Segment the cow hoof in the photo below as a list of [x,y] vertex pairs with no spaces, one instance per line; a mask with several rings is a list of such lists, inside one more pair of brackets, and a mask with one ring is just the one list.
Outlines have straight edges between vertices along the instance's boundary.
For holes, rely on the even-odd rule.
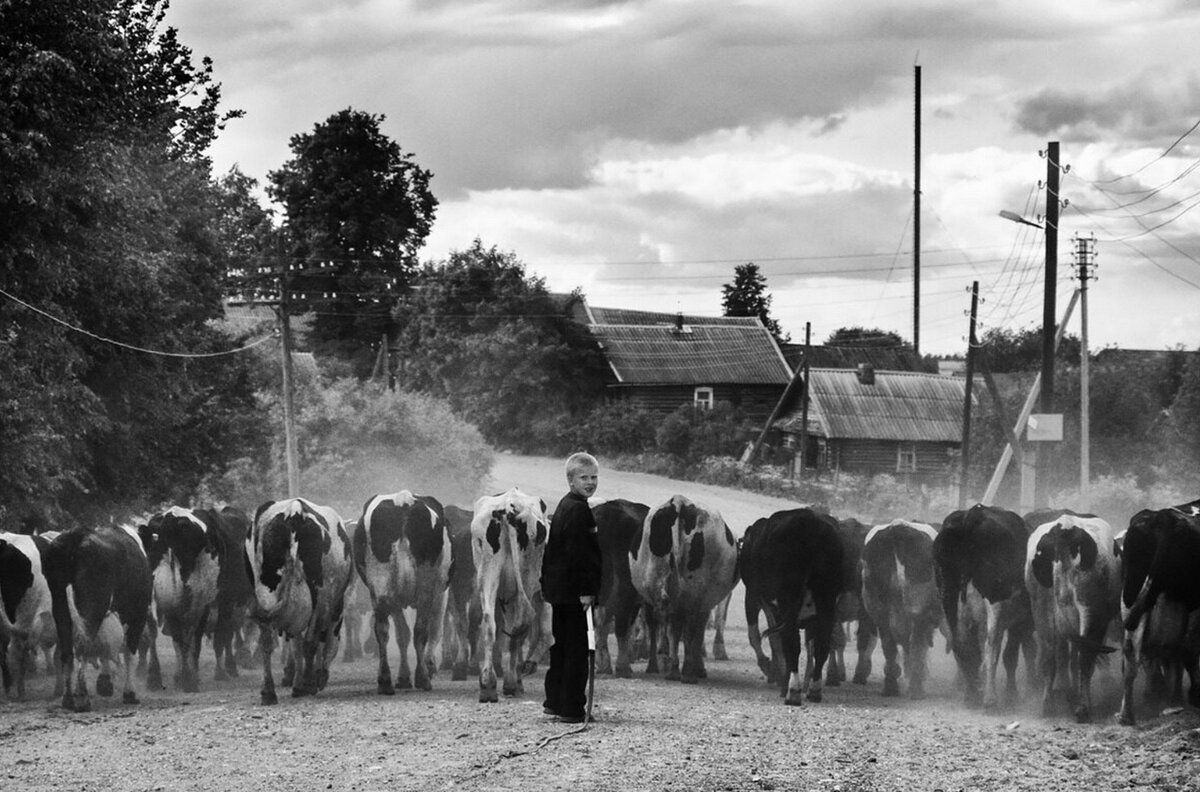
[[1075,708],[1074,715],[1076,722],[1083,724],[1090,723],[1092,719],[1089,708],[1081,705]]
[[418,679],[416,683],[416,687],[421,690],[427,692],[432,690],[432,685],[430,679],[427,677],[423,677]]
[[799,707],[803,705],[803,695],[798,691],[789,691],[785,697],[784,705]]
[[124,691],[122,697],[123,703],[128,704],[138,704],[138,699],[136,693],[133,691]]
[[307,697],[315,694],[316,690],[305,685],[302,684],[293,686],[292,691],[292,697],[295,698]]
[[863,685],[867,683],[870,674],[862,674],[856,673],[852,680],[854,684]]
[[680,672],[678,668],[669,668],[663,678],[669,681],[679,681],[681,677]]
[[278,704],[278,698],[276,693],[273,691],[262,691],[260,694],[260,700],[262,705],[274,705]]
[[215,666],[213,677],[214,681],[227,681],[229,677],[228,672],[224,668],[219,665]]
[[481,689],[479,695],[479,703],[497,703],[499,699],[498,694],[495,688],[489,689]]
[[384,695],[390,696],[395,694],[395,689],[391,682],[390,678],[382,678],[377,681],[377,694]]
[[633,677],[633,672],[631,666],[622,666],[618,665],[616,668],[614,673],[615,677],[623,679],[629,679]]
[[834,678],[836,679],[827,679],[825,682],[825,686],[830,687],[840,687],[842,679]]
[[227,664],[225,671],[227,678],[238,678],[239,674],[238,668],[236,664],[232,662]]
[[411,680],[408,676],[402,676],[398,675],[395,681],[395,687],[399,690],[407,690],[412,689],[413,686]]
[[822,691],[818,689],[814,689],[809,691],[806,696],[809,701],[816,703],[820,703],[823,697],[822,695]]
[[317,671],[315,675],[315,690],[314,692],[322,690],[328,685],[329,673],[327,669],[323,668]]
[[98,695],[105,697],[110,697],[114,694],[114,689],[111,676],[107,674],[102,674],[97,677],[96,684],[96,691]]
[[519,681],[513,685],[504,684],[503,689],[503,695],[511,697],[523,694],[523,683]]
[[886,697],[896,697],[900,695],[900,690],[898,682],[894,679],[885,679],[882,692],[882,695]]
[[681,683],[686,684],[697,684],[699,681],[699,677],[694,674],[681,674],[678,678]]
[[1122,726],[1134,726],[1136,722],[1132,713],[1119,712],[1116,718],[1117,723]]
[[468,670],[466,666],[456,664],[451,671],[451,681],[465,681],[468,677]]
[[197,693],[200,689],[198,682],[194,677],[188,677],[183,681],[182,688],[183,692],[188,693]]
[[530,660],[525,660],[520,664],[518,669],[520,674],[523,676],[527,676],[536,673],[537,669],[537,662]]
[[909,700],[924,700],[926,697],[926,692],[922,687],[916,686],[911,686],[908,694]]

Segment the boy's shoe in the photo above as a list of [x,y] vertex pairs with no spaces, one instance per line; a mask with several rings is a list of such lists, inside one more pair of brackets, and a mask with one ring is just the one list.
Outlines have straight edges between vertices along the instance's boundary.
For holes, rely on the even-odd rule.
[[590,716],[583,714],[579,714],[577,715],[559,715],[557,718],[559,722],[575,724],[582,723],[586,720],[589,723],[593,723],[597,721],[594,715]]

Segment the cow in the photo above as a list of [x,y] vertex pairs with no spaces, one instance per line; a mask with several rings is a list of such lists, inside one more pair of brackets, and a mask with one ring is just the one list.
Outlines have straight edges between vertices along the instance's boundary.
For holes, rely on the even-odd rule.
[[[199,688],[198,665],[202,641],[206,629],[212,629],[216,659],[215,678],[221,680],[238,674],[231,647],[236,626],[235,611],[242,612],[248,605],[251,593],[244,555],[244,543],[249,523],[245,515],[235,509],[195,509],[173,506],[138,524],[138,533],[148,558],[152,576],[158,623],[173,642],[177,665],[175,684],[185,692],[197,692]],[[157,652],[151,655],[150,675],[159,673]]]
[[1132,693],[1138,667],[1153,661],[1180,668],[1189,675],[1188,704],[1200,708],[1200,575],[1196,574],[1200,566],[1200,503],[1193,502],[1182,506],[1156,510],[1143,510],[1132,516],[1122,547],[1123,572],[1121,613],[1124,629],[1123,654],[1123,673],[1124,691],[1117,722],[1132,726],[1135,722]]
[[102,696],[112,696],[111,662],[117,654],[121,657],[124,675],[122,699],[126,703],[137,703],[137,696],[133,686],[133,658],[147,624],[152,596],[152,582],[148,560],[136,531],[131,525],[76,528],[59,534],[46,549],[44,570],[50,593],[64,683],[62,698],[63,708],[78,712],[88,711],[91,707],[85,676],[86,660],[95,658],[101,662],[101,671],[96,681],[96,692]]
[[343,617],[344,595],[354,572],[351,556],[351,544],[341,517],[332,509],[299,497],[263,503],[256,511],[251,531],[245,541],[245,555],[254,593],[252,615],[259,624],[259,649],[263,666],[263,680],[259,698],[264,706],[278,703],[271,662],[277,633],[290,643],[294,662],[300,667],[299,679],[293,679],[292,697],[311,696],[326,686],[331,662],[336,657]]
[[946,517],[934,543],[935,573],[951,637],[952,647],[964,686],[965,701],[970,706],[998,707],[1000,703],[996,688],[996,675],[1002,652],[1007,675],[1006,695],[1009,702],[1015,701],[1017,694],[1015,672],[1021,650],[1025,649],[1027,666],[1033,656],[1032,621],[1028,592],[1024,584],[1024,568],[1028,531],[1020,515],[1004,509],[977,504],[968,509],[955,511]]
[[479,660],[475,653],[481,619],[476,591],[476,572],[471,543],[472,511],[453,505],[446,505],[444,511],[451,547],[451,563],[448,599],[444,620],[443,637],[443,668],[451,671],[452,682],[466,680],[471,673],[478,673]]
[[[638,535],[649,512],[648,505],[622,499],[615,499],[596,504],[592,509],[602,556],[601,586],[596,609],[596,673],[613,673],[619,678],[630,678],[632,674],[632,642],[636,621],[641,608],[641,599],[632,581],[630,562],[634,538]],[[608,635],[610,630],[616,635],[617,653],[615,667],[608,649]]]
[[1059,695],[1074,706],[1076,721],[1083,723],[1091,721],[1091,680],[1098,657],[1116,650],[1105,646],[1104,641],[1110,625],[1119,613],[1121,578],[1120,564],[1115,552],[1114,532],[1108,522],[1093,515],[1080,515],[1067,511],[1037,526],[1027,541],[1025,584],[1029,593],[1038,653],[1039,674],[1044,684],[1042,715],[1053,715]]
[[[545,502],[514,487],[503,493],[481,497],[475,502],[471,527],[472,558],[476,569],[476,587],[481,617],[476,656],[479,660],[479,702],[490,703],[498,701],[496,673],[493,651],[496,646],[498,629],[506,636],[500,651],[503,673],[503,693],[509,697],[523,692],[521,673],[523,645],[539,616],[536,601],[540,594],[541,565],[549,530]],[[507,665],[503,663],[503,649],[507,649]]]
[[846,679],[844,654],[850,623],[855,623],[857,658],[853,681],[857,684],[865,684],[870,674],[872,653],[876,636],[875,628],[863,604],[862,595],[861,557],[865,540],[872,527],[853,518],[838,519],[838,534],[843,546],[843,590],[838,599],[837,611],[829,661],[825,682],[829,686],[836,686]]
[[[828,658],[836,615],[837,599],[844,589],[843,546],[838,534],[837,519],[806,508],[778,512],[758,520],[746,530],[743,536],[739,568],[745,587],[745,611],[749,640],[760,668],[770,681],[778,681],[786,705],[801,706],[806,695],[809,701],[821,702],[824,666]],[[763,652],[758,620],[759,610],[765,611],[772,648],[773,660]],[[800,629],[805,629],[809,642],[810,662],[806,663],[806,674],[799,673]]]
[[[432,690],[431,673],[435,668],[434,650],[439,642],[446,605],[452,558],[451,544],[441,503],[432,497],[401,490],[393,494],[375,495],[365,503],[353,543],[354,563],[371,599],[378,656],[377,693],[392,696],[397,688]],[[389,617],[395,624],[399,668],[393,685],[388,660]],[[415,671],[411,672],[407,655],[410,636],[413,646]],[[416,612],[411,632],[403,611],[410,607]]]
[[924,699],[928,652],[935,632],[943,621],[942,606],[933,571],[933,544],[938,532],[928,524],[897,519],[871,529],[864,542],[861,573],[863,606],[877,630],[885,661],[883,696],[899,696],[901,667],[897,660],[898,651],[903,651],[904,675],[907,679],[909,698]]
[[0,670],[6,695],[12,695],[14,686],[16,699],[25,698],[25,680],[33,659],[39,651],[45,656],[47,671],[56,667],[53,656],[56,634],[53,618],[50,592],[43,569],[43,560],[50,543],[45,537],[0,532]]
[[[633,585],[645,604],[651,651],[657,646],[656,635],[661,622],[667,633],[665,678],[693,684],[706,675],[703,659],[704,632],[710,613],[729,593],[737,582],[737,543],[718,511],[677,494],[648,512],[641,529],[634,537],[630,569]],[[681,640],[684,646],[684,659],[681,667],[678,654]]]

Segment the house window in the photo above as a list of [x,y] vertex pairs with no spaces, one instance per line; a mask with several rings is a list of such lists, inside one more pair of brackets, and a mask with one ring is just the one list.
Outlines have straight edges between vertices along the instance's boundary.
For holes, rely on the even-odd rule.
[[917,468],[917,457],[915,445],[902,445],[898,446],[897,467],[897,472],[916,472]]
[[713,389],[710,387],[697,387],[694,391],[694,406],[702,409],[711,410],[714,403]]

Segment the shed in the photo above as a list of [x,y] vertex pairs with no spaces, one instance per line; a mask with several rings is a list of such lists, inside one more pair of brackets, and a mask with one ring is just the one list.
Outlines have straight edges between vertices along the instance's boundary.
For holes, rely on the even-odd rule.
[[[961,379],[917,372],[877,371],[865,364],[856,370],[815,368],[809,371],[809,402],[805,467],[871,475],[885,473],[922,483],[943,484],[952,480],[953,463],[961,444],[962,418],[965,383]],[[799,449],[802,431],[802,406],[794,403],[773,426],[782,432],[784,444]]]

